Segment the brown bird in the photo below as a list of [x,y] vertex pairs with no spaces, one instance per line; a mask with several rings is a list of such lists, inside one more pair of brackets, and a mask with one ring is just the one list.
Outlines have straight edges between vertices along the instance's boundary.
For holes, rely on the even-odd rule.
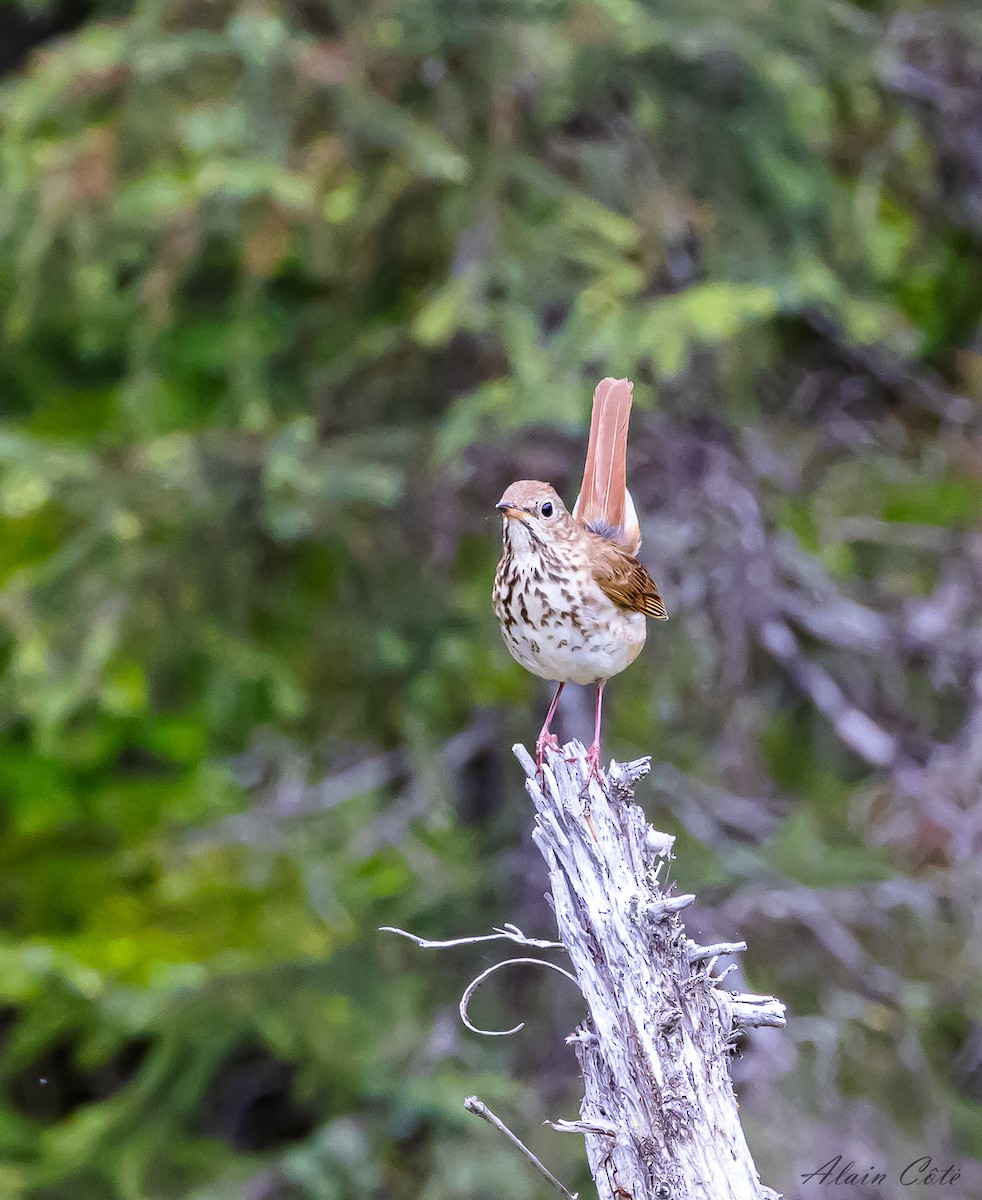
[[535,747],[540,770],[546,748],[558,749],[558,740],[549,729],[566,682],[597,685],[595,735],[588,757],[592,772],[599,776],[601,710],[604,685],[609,678],[625,669],[639,654],[646,638],[646,616],[667,620],[668,615],[654,581],[635,556],[642,540],[635,507],[626,486],[626,447],[633,385],[629,380],[606,378],[596,387],[583,483],[571,515],[549,483],[526,480],[509,485],[497,506],[503,516],[503,553],[494,579],[493,604],[509,653],[529,671],[558,685]]

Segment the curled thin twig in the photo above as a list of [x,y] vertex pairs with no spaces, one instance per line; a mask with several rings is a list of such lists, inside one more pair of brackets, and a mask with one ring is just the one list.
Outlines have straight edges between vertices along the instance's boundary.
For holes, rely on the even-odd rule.
[[555,963],[535,958],[514,958],[493,964],[473,980],[464,991],[459,1006],[459,1011],[462,1022],[470,1031],[486,1036],[511,1036],[521,1031],[525,1026],[524,1021],[511,1029],[500,1031],[491,1031],[479,1028],[472,1023],[467,1012],[469,1003],[478,987],[492,974],[505,966],[524,964],[544,966],[562,974],[579,987],[578,981],[571,973]]

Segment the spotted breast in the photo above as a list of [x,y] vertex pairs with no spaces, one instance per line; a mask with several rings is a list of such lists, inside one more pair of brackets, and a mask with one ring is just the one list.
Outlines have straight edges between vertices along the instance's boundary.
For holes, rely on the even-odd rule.
[[527,670],[549,681],[590,684],[605,680],[625,669],[639,655],[646,638],[645,612],[618,604],[604,591],[597,579],[597,556],[607,544],[604,539],[575,525],[551,487],[540,485],[553,494],[540,501],[553,521],[545,537],[535,521],[507,521],[502,557],[497,568],[492,603],[510,654]]

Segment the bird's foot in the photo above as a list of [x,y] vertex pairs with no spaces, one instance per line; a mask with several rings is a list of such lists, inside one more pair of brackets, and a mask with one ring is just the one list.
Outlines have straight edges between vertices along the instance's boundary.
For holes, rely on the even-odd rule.
[[[599,742],[594,742],[587,753],[586,762],[588,769],[586,778],[580,794],[581,799],[588,797],[590,783],[595,778],[603,790],[604,782],[600,767],[600,747]],[[591,816],[588,798],[584,808],[583,817],[594,843],[600,842]]]
[[586,762],[588,769],[582,795],[588,791],[591,780],[595,779],[603,788],[604,782],[600,767],[600,757],[601,751],[599,742],[594,742],[589,749],[586,756]]
[[559,751],[559,742],[556,735],[545,731],[539,734],[536,744],[536,757],[538,773],[541,777],[545,756],[545,751],[548,749],[555,751]]

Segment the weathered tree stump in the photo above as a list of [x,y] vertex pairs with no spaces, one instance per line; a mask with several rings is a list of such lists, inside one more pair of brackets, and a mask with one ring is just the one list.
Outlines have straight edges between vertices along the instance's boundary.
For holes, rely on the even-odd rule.
[[[533,837],[549,869],[549,899],[557,919],[559,942],[527,937],[512,925],[488,935],[433,943],[396,929],[429,949],[504,938],[525,947],[565,949],[571,969],[540,959],[511,959],[506,962],[541,962],[576,981],[587,1005],[587,1017],[569,1038],[582,1070],[584,1091],[579,1122],[554,1122],[556,1129],[582,1134],[600,1200],[771,1200],[777,1194],[761,1184],[740,1123],[728,1067],[730,1050],[741,1029],[785,1025],[784,1006],[774,998],[723,991],[713,969],[719,957],[747,949],[743,942],[699,946],[687,937],[679,915],[696,897],[672,894],[664,879],[674,839],[653,829],[633,799],[633,784],[650,770],[650,758],[612,766],[601,779],[590,775],[584,747],[576,740],[548,755],[541,775],[525,747],[515,746],[536,811]],[[476,1096],[466,1106],[496,1126],[567,1196],[571,1195]],[[484,971],[465,991],[460,1008],[464,1023],[476,1032],[466,1007],[477,986],[505,962]]]
[[650,759],[612,765],[603,785],[590,778],[582,744],[573,741],[548,757],[541,779],[531,756],[520,744],[514,750],[527,775],[526,787],[537,809],[533,837],[546,862],[559,935],[587,1005],[589,1015],[570,1038],[582,1069],[584,1088],[580,1122],[594,1179],[602,1200],[754,1200],[775,1194],[762,1186],[743,1133],[728,1070],[729,1048],[740,1028],[785,1024],[784,1006],[773,998],[720,991],[713,969],[717,957],[745,949],[744,943],[700,946],[688,939],[679,915],[695,896],[668,894],[662,886],[674,839],[651,828],[633,797],[633,784],[649,771]]

